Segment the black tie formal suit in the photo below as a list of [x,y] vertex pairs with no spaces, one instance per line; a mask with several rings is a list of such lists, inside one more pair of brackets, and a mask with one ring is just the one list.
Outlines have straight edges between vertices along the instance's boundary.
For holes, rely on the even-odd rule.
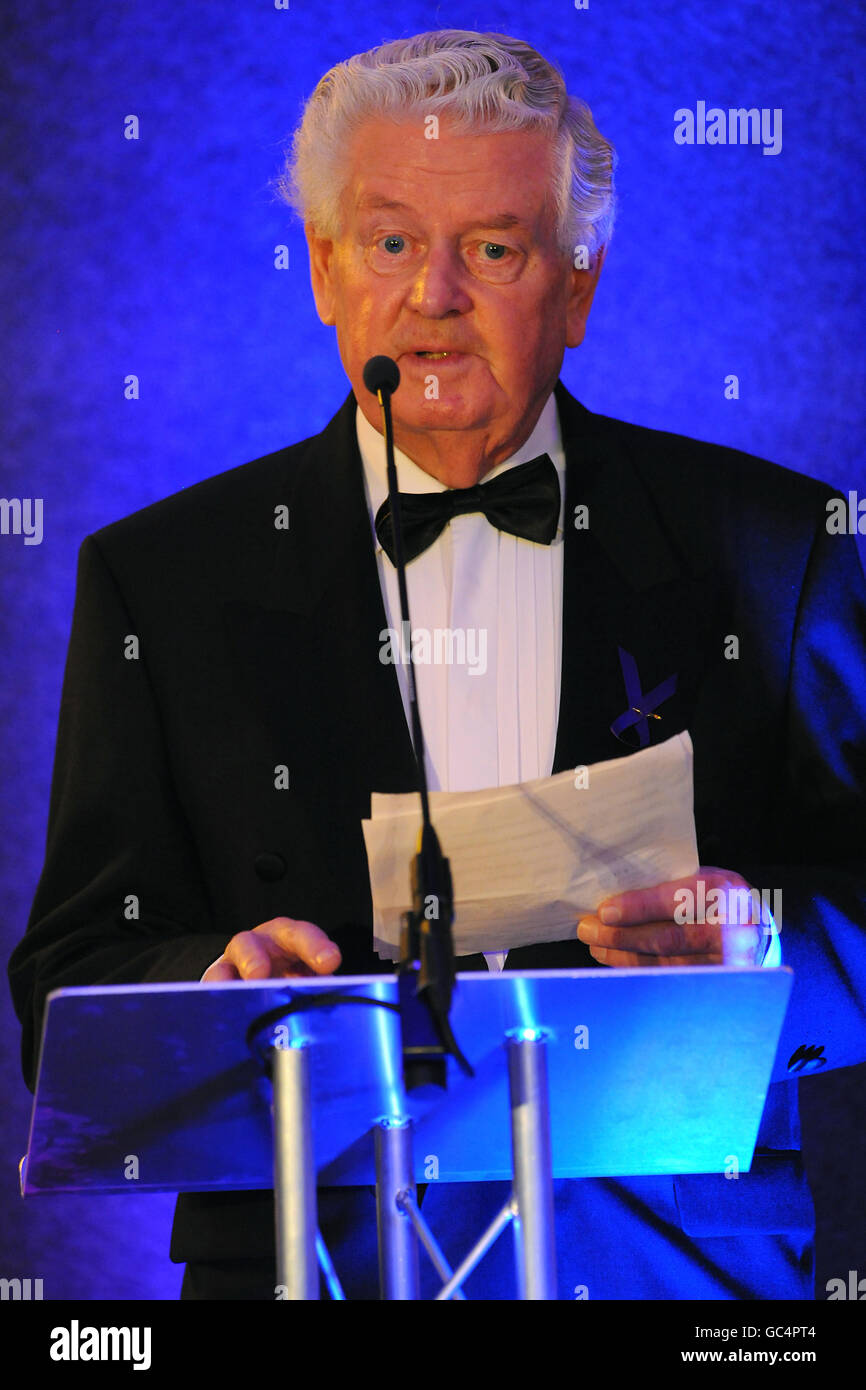
[[[384,970],[371,948],[371,902],[362,831],[371,791],[404,792],[417,786],[413,756],[394,667],[379,661],[383,609],[350,394],[324,432],[199,484],[90,536],[82,545],[75,612],[62,701],[45,862],[27,931],[10,960],[10,986],[23,1028],[23,1069],[32,1088],[45,996],[60,985],[196,980],[235,933],[281,915],[314,921],[340,944],[344,974]],[[797,973],[752,1170],[732,1183],[720,1175],[556,1184],[561,1297],[585,1287],[591,1297],[809,1297],[811,1205],[799,1158],[796,1078],[805,1068],[849,1066],[866,1059],[866,873],[866,591],[853,541],[825,529],[827,486],[739,452],[618,422],[589,413],[559,383],[556,397],[567,460],[560,713],[553,772],[627,754],[610,727],[628,705],[619,650],[635,658],[643,692],[676,675],[676,690],[646,723],[653,743],[688,728],[694,745],[695,813],[701,863],[737,870],[754,886],[783,891],[782,953]],[[271,1217],[270,1193],[181,1196],[173,1236],[173,1258],[192,1261],[267,1257]],[[323,1224],[354,1247],[340,1271],[355,1294],[375,1296],[375,1273],[362,1277],[352,1193],[323,1197]],[[510,951],[506,968],[595,966],[577,939]],[[476,1209],[466,1194],[460,1219],[473,1237],[495,1188],[484,1184]],[[508,1297],[491,1275],[475,1275],[475,1292]],[[462,1254],[457,1219],[443,1241],[452,1259]],[[738,1040],[719,1037],[719,1067]],[[441,1197],[433,1184],[424,1201],[434,1217]],[[588,507],[588,526],[573,526],[576,507]],[[130,894],[139,900],[137,919],[124,910]]]

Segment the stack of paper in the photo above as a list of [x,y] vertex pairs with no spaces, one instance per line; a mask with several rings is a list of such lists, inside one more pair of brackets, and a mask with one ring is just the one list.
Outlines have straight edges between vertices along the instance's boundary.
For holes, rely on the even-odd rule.
[[[516,946],[575,938],[578,917],[595,912],[602,899],[620,891],[648,887],[695,873],[699,869],[693,810],[693,749],[686,730],[663,743],[622,758],[512,786],[460,793],[434,792],[430,795],[431,815],[444,855],[450,860],[455,896],[454,943],[456,955],[506,950]],[[402,915],[412,903],[409,876],[421,822],[419,797],[415,794],[373,794],[370,820],[363,822],[374,908],[374,943],[380,957],[398,958]]]

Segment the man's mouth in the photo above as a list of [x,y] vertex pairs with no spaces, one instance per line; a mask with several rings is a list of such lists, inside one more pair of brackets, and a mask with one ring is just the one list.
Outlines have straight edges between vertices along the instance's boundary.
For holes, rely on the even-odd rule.
[[458,355],[452,351],[419,350],[415,352],[415,355],[437,360],[451,356]]

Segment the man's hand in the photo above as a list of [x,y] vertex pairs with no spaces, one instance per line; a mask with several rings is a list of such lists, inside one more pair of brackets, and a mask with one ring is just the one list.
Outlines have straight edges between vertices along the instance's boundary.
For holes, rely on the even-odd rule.
[[243,979],[256,979],[327,975],[336,970],[342,960],[340,950],[321,929],[312,923],[283,917],[278,917],[232,937],[220,958],[210,966],[202,977],[202,984]]
[[[736,900],[738,894],[750,893],[749,884],[737,873],[713,867],[700,867],[696,875],[649,888],[618,894],[602,901],[595,916],[584,917],[578,922],[577,937],[590,947],[590,954],[598,963],[616,967],[717,965],[750,966],[760,964],[764,956],[765,941],[763,925],[747,925],[755,920],[749,912],[750,899]],[[698,881],[702,879],[707,899],[715,888],[724,893],[722,900],[712,899],[707,905],[704,922],[688,921],[687,905],[699,903]],[[692,896],[686,899],[681,890],[688,890]]]

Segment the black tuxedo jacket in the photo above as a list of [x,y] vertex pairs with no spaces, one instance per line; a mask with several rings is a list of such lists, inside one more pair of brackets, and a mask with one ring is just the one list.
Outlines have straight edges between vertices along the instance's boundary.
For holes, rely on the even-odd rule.
[[[394,666],[379,662],[380,634],[385,624],[355,431],[355,397],[351,394],[321,434],[182,491],[87,538],[81,548],[76,604],[62,699],[45,862],[27,931],[9,963],[12,992],[23,1027],[23,1070],[33,1087],[44,1000],[57,986],[197,979],[233,935],[280,914],[315,921],[340,944],[344,973],[382,971],[371,945],[371,901],[361,823],[373,791],[411,791],[417,778]],[[560,715],[553,772],[626,754],[609,727],[628,705],[618,649],[633,655],[645,693],[675,673],[676,691],[648,722],[653,743],[688,728],[694,745],[695,812],[701,863],[738,870],[754,887],[782,890],[781,952],[797,974],[758,1145],[779,1155],[797,1150],[796,1078],[804,1067],[846,1066],[866,1059],[866,875],[866,592],[853,540],[826,532],[826,486],[745,454],[593,415],[558,384],[555,391],[567,459]],[[576,940],[510,951],[507,967],[594,966],[584,946]],[[183,1239],[183,1198],[174,1236],[178,1259],[207,1250],[220,1197],[209,1198],[206,1217]],[[589,508],[588,528],[570,524],[580,505]],[[719,1066],[735,1041],[719,1038]],[[128,916],[130,894],[138,899],[138,918]]]

